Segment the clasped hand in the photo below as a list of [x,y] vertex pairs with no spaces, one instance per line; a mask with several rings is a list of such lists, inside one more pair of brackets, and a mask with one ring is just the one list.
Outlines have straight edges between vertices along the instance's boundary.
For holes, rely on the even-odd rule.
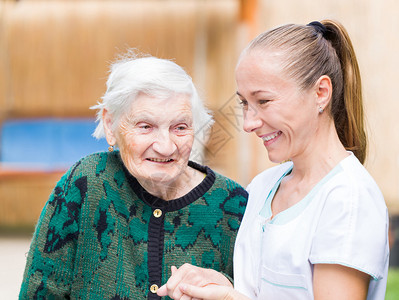
[[233,297],[235,292],[231,283],[223,274],[214,270],[197,267],[190,264],[185,264],[178,268],[172,266],[171,268],[172,274],[167,283],[158,289],[157,294],[160,296],[168,296],[176,300],[194,300],[198,299],[217,300],[238,299]]

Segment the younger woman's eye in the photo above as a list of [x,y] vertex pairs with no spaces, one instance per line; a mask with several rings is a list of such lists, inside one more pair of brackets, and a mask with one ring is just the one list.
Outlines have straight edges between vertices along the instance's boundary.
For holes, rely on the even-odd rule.
[[268,103],[270,100],[259,100],[258,102],[260,105]]
[[247,107],[248,106],[248,102],[245,100],[240,99],[238,100],[241,107]]

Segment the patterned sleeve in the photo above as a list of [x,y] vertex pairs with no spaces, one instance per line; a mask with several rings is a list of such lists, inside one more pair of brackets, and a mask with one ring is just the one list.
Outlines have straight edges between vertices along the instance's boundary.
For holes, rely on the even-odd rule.
[[19,299],[64,299],[69,297],[71,286],[79,226],[80,210],[87,184],[84,176],[73,181],[71,180],[73,171],[69,171],[63,176],[54,189],[41,214],[31,243],[21,288]]

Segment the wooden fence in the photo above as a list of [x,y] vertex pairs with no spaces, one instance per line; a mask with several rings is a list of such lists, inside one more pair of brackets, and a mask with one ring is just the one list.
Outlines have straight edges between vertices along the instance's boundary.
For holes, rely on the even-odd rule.
[[[237,56],[236,46],[239,9],[239,1],[88,1],[2,1],[0,6],[0,121],[18,118],[61,117],[93,117],[95,113],[88,108],[97,102],[104,92],[109,64],[117,55],[131,48],[163,58],[173,59],[190,74],[211,109],[217,110],[234,94],[234,66]],[[0,170],[0,226],[33,224],[56,182],[61,175],[60,171],[18,170],[6,169],[2,166]],[[229,159],[219,159],[227,155],[234,160],[237,154],[235,132],[228,133],[225,128],[231,124],[222,120],[218,122],[221,129],[217,139],[212,139],[206,150],[215,168],[224,173],[234,174],[236,166],[229,164]]]

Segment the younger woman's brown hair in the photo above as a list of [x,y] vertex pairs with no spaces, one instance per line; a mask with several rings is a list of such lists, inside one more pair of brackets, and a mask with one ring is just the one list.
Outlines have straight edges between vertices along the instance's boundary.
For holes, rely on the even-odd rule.
[[346,149],[352,151],[362,164],[365,160],[367,149],[367,137],[365,131],[361,81],[359,68],[352,43],[346,30],[340,23],[330,20],[324,20],[319,23],[320,27],[310,25],[301,25],[287,24],[268,31],[260,35],[252,41],[247,50],[257,49],[274,50],[282,53],[283,69],[289,77],[294,79],[303,90],[311,88],[323,74],[329,76],[332,82],[333,90],[331,102],[328,110],[332,117],[340,140]]

